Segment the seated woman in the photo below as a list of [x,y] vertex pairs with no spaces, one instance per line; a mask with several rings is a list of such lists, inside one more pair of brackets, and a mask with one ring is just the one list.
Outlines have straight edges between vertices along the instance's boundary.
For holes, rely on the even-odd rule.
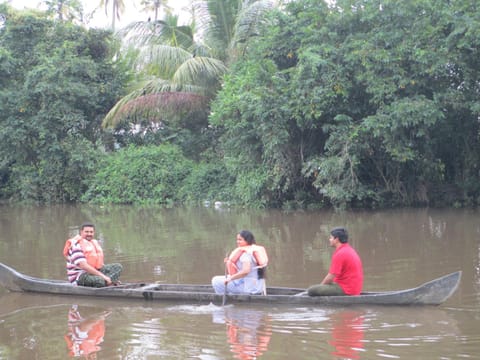
[[227,271],[227,276],[216,276],[212,278],[212,286],[217,294],[224,294],[225,290],[229,294],[259,294],[264,293],[265,287],[265,282],[264,278],[265,272],[265,268],[268,262],[268,258],[264,246],[256,245],[254,236],[249,230],[243,230],[238,233],[236,238],[237,248],[225,260],[225,264]]

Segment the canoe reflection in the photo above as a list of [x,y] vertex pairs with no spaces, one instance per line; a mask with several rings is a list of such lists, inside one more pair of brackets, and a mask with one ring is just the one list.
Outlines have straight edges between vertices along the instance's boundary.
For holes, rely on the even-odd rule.
[[105,311],[99,312],[89,315],[85,318],[81,315],[77,305],[73,305],[68,312],[68,331],[64,338],[65,338],[69,352],[69,357],[82,357],[86,359],[96,359],[97,352],[101,349],[100,344],[103,342],[105,333],[105,319],[110,313],[110,311]]
[[252,309],[245,309],[233,307],[224,307],[223,309],[213,313],[213,323],[226,323],[227,336],[231,351],[236,359],[248,360],[257,358],[267,351],[271,336],[272,336],[270,316],[265,312]]
[[364,313],[357,311],[352,311],[349,310],[345,311],[334,312],[331,317],[332,327],[331,340],[328,342],[335,348],[332,353],[336,358],[347,359],[360,359],[359,352],[363,347],[364,331],[363,323],[364,321]]

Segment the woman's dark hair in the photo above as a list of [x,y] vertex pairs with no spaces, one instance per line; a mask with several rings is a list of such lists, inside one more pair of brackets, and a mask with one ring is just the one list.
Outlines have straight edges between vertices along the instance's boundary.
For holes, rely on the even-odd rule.
[[238,234],[250,245],[255,244],[255,238],[251,231],[245,230],[241,230]]
[[[252,232],[251,232],[247,230],[243,230],[238,233],[249,245],[255,244],[255,238]],[[266,277],[266,268],[264,267],[262,268],[258,268],[257,271],[258,279],[261,279]]]

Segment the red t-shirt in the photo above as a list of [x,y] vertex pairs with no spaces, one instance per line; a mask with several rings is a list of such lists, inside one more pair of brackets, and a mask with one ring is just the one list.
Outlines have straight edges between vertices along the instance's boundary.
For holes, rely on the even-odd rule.
[[347,243],[345,243],[335,250],[332,257],[332,260],[329,272],[335,275],[334,282],[340,286],[347,295],[359,295],[361,292],[363,284],[363,269],[361,259],[355,250]]

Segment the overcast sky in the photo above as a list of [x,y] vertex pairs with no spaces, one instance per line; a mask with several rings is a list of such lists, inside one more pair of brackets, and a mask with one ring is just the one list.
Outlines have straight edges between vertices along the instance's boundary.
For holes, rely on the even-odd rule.
[[[126,9],[120,20],[117,24],[116,28],[124,26],[134,21],[140,21],[148,19],[149,14],[139,12],[140,6],[133,6],[131,0],[124,0]],[[189,14],[182,10],[190,3],[190,0],[170,0],[168,5],[175,9],[173,13],[181,15],[180,16],[179,24],[185,24],[189,19]],[[109,16],[105,15],[105,8],[97,10],[94,18],[91,22],[92,26],[104,27],[108,27],[111,23],[110,11]],[[39,4],[41,4],[41,0],[9,0],[8,2],[17,9],[30,8],[38,8]],[[90,13],[100,4],[100,0],[82,0],[84,7],[85,13]],[[5,2],[4,0],[0,0],[0,2]],[[153,18],[153,14],[149,15]],[[140,0],[135,2],[140,3]]]

